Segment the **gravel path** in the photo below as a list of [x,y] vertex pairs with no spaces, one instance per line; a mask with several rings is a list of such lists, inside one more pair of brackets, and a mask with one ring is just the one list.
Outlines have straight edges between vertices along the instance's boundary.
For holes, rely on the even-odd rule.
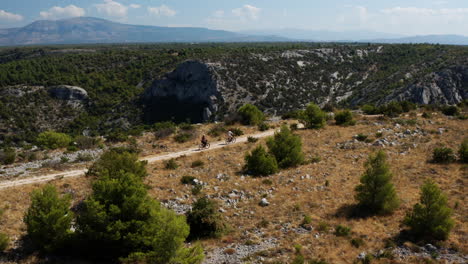
[[[87,172],[87,168],[82,169],[67,171],[40,176],[28,178],[12,180],[8,181],[0,182],[0,190],[12,187],[49,181],[59,179],[85,176],[83,175]],[[227,146],[224,141],[212,142],[210,149],[205,149],[193,148],[177,152],[175,152],[163,155],[153,155],[145,157],[140,158],[140,160],[147,160],[150,164],[158,161],[167,160],[184,156],[188,156],[203,152],[222,148]],[[271,136],[275,133],[275,130],[271,130],[260,133],[254,134],[238,137],[235,144],[238,144],[246,142],[248,137],[252,137],[261,138]]]

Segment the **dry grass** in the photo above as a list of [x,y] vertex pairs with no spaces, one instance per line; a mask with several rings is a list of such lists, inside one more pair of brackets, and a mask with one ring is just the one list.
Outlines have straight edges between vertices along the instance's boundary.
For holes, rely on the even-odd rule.
[[[382,126],[374,125],[375,121],[383,123],[382,127],[393,128],[393,122],[367,118],[361,119],[357,126],[347,127],[330,126],[320,131],[304,130],[296,132],[303,137],[305,153],[310,156],[320,156],[322,161],[279,172],[268,178],[273,184],[264,183],[264,178],[243,177],[241,172],[244,161],[244,154],[258,144],[264,144],[264,139],[254,144],[244,143],[177,159],[180,166],[177,170],[165,170],[162,162],[147,165],[150,176],[145,181],[150,187],[150,195],[159,200],[182,198],[184,203],[191,204],[195,198],[191,192],[191,187],[180,183],[180,177],[190,175],[209,184],[201,192],[218,199],[236,189],[245,193],[250,199],[243,199],[233,208],[220,201],[222,208],[226,210],[224,214],[232,228],[230,233],[219,239],[211,239],[203,242],[206,250],[236,243],[244,244],[248,241],[261,241],[262,237],[246,232],[260,228],[264,233],[264,237],[275,237],[279,240],[277,248],[268,252],[269,256],[288,263],[294,252],[294,244],[302,244],[305,257],[326,259],[329,263],[352,263],[360,252],[375,252],[384,247],[385,240],[397,236],[402,229],[400,224],[405,214],[419,198],[419,186],[428,178],[434,179],[448,195],[450,206],[460,205],[454,212],[456,225],[448,241],[444,242],[445,246],[456,248],[465,255],[468,251],[468,235],[466,199],[466,189],[468,170],[461,164],[440,165],[428,163],[433,148],[441,143],[456,149],[468,133],[467,121],[451,120],[445,117],[433,117],[433,124],[419,117],[420,128],[429,131],[436,131],[440,127],[448,128],[444,134],[430,133],[426,137],[402,139],[403,145],[386,148],[397,191],[402,201],[401,207],[392,215],[357,219],[346,217],[345,211],[354,202],[354,190],[364,169],[363,165],[369,154],[379,147],[363,145],[353,149],[337,149],[336,144],[349,140],[358,133],[368,134],[374,140],[376,131]],[[40,185],[7,189],[0,192],[0,206],[6,209],[0,228],[15,239],[24,233],[24,225],[21,220],[29,202],[29,193]],[[90,193],[90,179],[61,179],[53,183],[62,190],[72,189],[75,193],[75,203]],[[336,237],[333,233],[333,226],[340,224],[353,228],[351,237],[361,237],[365,244],[359,248],[352,247],[350,238]],[[281,230],[287,224],[296,229],[300,225],[305,215],[311,215],[314,231],[307,234],[298,234],[292,230]],[[194,146],[195,141],[178,144],[167,138],[162,144],[167,144],[170,151]],[[328,223],[332,227],[330,231],[317,231],[320,222]],[[266,207],[259,207],[258,202],[265,196],[271,204]],[[204,167],[191,168],[191,163],[196,160],[204,161]],[[215,178],[220,173],[229,175],[229,179],[222,181]],[[200,134],[208,131],[209,127],[199,127]],[[151,138],[140,138],[139,143],[148,142]],[[145,151],[154,155],[150,146]],[[300,179],[306,175],[310,175],[309,179]],[[246,133],[252,132],[247,128],[243,128]],[[411,263],[421,263],[414,259]],[[416,128],[408,125],[409,130]]]

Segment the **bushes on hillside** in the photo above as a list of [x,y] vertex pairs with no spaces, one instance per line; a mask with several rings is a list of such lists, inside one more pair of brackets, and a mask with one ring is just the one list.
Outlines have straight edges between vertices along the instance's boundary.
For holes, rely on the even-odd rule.
[[187,213],[187,222],[190,227],[190,239],[194,239],[212,237],[217,237],[222,234],[225,230],[226,226],[220,213],[218,205],[214,200],[211,200],[206,197],[199,198],[194,204],[191,211]]
[[249,173],[255,176],[265,176],[273,174],[278,171],[278,165],[275,157],[268,153],[263,146],[259,146],[254,149],[251,153],[246,155],[245,158],[246,163],[245,168]]
[[175,133],[176,129],[176,124],[170,121],[165,122],[155,123],[153,126],[154,133],[156,138],[158,139],[162,139],[167,137]]
[[275,133],[274,137],[267,140],[267,145],[271,154],[274,156],[280,168],[286,168],[296,166],[301,164],[304,160],[304,155],[302,151],[302,141],[299,135],[294,135],[288,127],[284,125],[279,132]]
[[460,146],[459,152],[459,160],[464,163],[468,163],[468,139],[465,139]]
[[14,149],[10,148],[4,148],[2,152],[0,152],[0,164],[7,165],[12,164],[15,162],[16,158],[16,152]]
[[458,107],[453,105],[454,106],[445,106],[441,108],[441,110],[444,115],[451,116],[457,116],[455,115],[459,114],[459,110]]
[[9,244],[9,238],[6,234],[2,233],[0,233],[0,252],[2,252],[6,250]]
[[251,104],[245,104],[245,105],[239,108],[238,113],[240,116],[242,124],[247,125],[257,125],[264,121],[265,117],[263,113],[255,106]]
[[138,161],[138,157],[135,153],[131,153],[124,150],[122,152],[118,149],[111,149],[111,150],[103,154],[98,161],[95,162],[89,169],[87,173],[88,176],[93,176],[110,175],[118,173],[122,171],[131,173],[141,178],[146,177],[147,173],[145,167],[147,163],[146,161]]
[[392,175],[389,169],[389,166],[386,161],[386,155],[384,151],[380,151],[375,154],[370,156],[365,165],[366,169],[365,173],[361,176],[360,183],[355,189],[357,193],[355,197],[358,202],[358,205],[361,209],[373,214],[384,214],[393,212],[399,205],[399,201],[393,184],[391,183]]
[[417,239],[430,240],[434,239],[439,240],[444,240],[448,238],[450,232],[454,225],[454,222],[451,218],[452,210],[447,205],[447,198],[433,181],[427,181],[421,188],[421,193],[420,202],[414,205],[413,210],[407,214],[404,220],[404,224],[410,228],[410,233]]
[[435,148],[433,151],[433,153],[432,162],[437,163],[450,163],[456,160],[454,153],[454,151],[450,148],[445,147],[441,147],[439,148]]
[[361,109],[365,114],[370,115],[374,115],[379,114],[379,110],[376,106],[368,104],[361,106]]
[[27,233],[36,247],[42,251],[51,252],[63,248],[71,236],[71,224],[74,216],[70,209],[70,197],[66,196],[60,197],[55,187],[51,185],[47,185],[39,190],[35,190],[31,196],[32,203],[25,215],[24,219],[27,229]]
[[66,147],[69,145],[72,140],[72,139],[69,135],[52,131],[47,131],[39,134],[36,140],[36,143],[43,148],[54,149]]
[[378,106],[378,107],[374,105],[370,104],[362,105],[361,109],[365,114],[370,115],[382,114],[391,117],[396,117],[403,113],[404,113],[417,109],[417,105],[413,103],[408,101],[393,101],[384,105]]
[[353,114],[348,110],[344,110],[337,113],[336,113],[335,117],[335,121],[337,125],[350,126],[355,125],[356,123],[356,122],[353,118]]
[[305,124],[306,127],[312,129],[317,129],[322,128],[325,126],[326,120],[326,115],[316,104],[310,103],[307,107],[304,113],[301,117],[301,119]]

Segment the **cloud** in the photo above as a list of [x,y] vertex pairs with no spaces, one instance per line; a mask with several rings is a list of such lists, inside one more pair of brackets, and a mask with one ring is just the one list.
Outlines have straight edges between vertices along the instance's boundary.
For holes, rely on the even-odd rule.
[[114,17],[127,17],[128,7],[112,0],[104,0],[104,3],[100,4],[95,4],[95,6],[98,12],[107,16]]
[[23,20],[23,16],[22,16],[18,14],[10,13],[3,10],[0,10],[0,21],[13,22],[18,22]]
[[78,7],[74,5],[68,5],[70,6],[63,7],[55,6],[49,9],[48,11],[44,11],[40,12],[40,16],[45,19],[59,19],[73,17],[77,17],[84,16],[86,11],[82,8]]
[[175,15],[176,15],[177,12],[169,7],[165,5],[162,5],[158,7],[148,7],[148,12],[151,14],[158,16],[164,16],[171,17]]
[[232,10],[232,14],[242,19],[243,20],[257,20],[261,9],[251,5],[244,5],[243,7],[234,9]]
[[141,5],[137,4],[130,4],[129,7],[135,9],[141,8]]
[[224,10],[218,10],[213,13],[213,17],[220,18],[224,17],[225,13]]

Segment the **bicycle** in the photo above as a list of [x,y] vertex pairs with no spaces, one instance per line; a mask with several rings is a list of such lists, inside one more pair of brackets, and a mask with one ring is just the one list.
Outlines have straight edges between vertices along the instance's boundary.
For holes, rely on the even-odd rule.
[[199,143],[199,149],[201,150],[205,149],[209,149],[210,147],[210,143],[207,142],[206,144],[201,143],[200,145]]
[[236,142],[236,137],[231,137],[229,138],[230,137],[226,138],[225,144],[228,145],[228,144],[232,144]]

